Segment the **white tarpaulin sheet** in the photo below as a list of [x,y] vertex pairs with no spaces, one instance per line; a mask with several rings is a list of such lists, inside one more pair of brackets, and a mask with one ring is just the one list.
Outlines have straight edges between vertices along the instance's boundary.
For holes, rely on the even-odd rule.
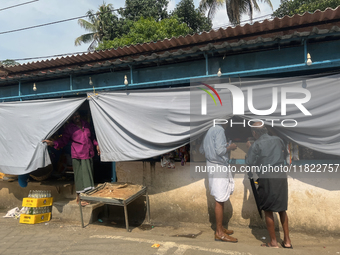
[[19,175],[31,172],[39,168],[47,166],[51,163],[46,144],[40,141],[48,138],[60,128],[64,123],[86,99],[82,98],[73,98],[71,99],[61,99],[37,100],[17,102],[0,103],[0,172],[8,174]]
[[[106,161],[122,161],[143,159],[163,154],[188,143],[190,139],[207,130],[212,124],[212,119],[222,117],[228,119],[233,116],[232,110],[232,104],[236,99],[232,97],[230,91],[226,89],[217,89],[217,85],[210,83],[216,89],[220,96],[224,107],[220,107],[217,99],[217,107],[208,96],[207,105],[208,115],[200,115],[202,91],[195,87],[178,89],[159,89],[139,91],[119,92],[105,92],[90,96],[90,106],[98,141],[102,151],[101,160]],[[340,94],[339,90],[340,74],[320,76],[254,80],[243,79],[242,83],[232,83],[242,91],[244,96],[244,115],[239,116],[246,119],[275,119],[274,126],[278,133],[290,140],[309,148],[329,154],[340,155]],[[302,104],[312,115],[306,116],[297,105],[293,103],[287,104],[286,114],[283,116],[282,101],[282,95],[285,88],[288,92],[286,94],[287,99],[302,99],[306,96],[300,91],[308,91],[311,96],[308,102]],[[267,110],[272,108],[273,87],[276,88],[277,101],[273,112],[268,115],[257,115],[249,110],[247,102],[249,90],[251,87],[254,108],[258,110]],[[294,119],[299,124],[295,127],[282,127],[282,120]],[[295,123],[287,121],[285,125],[291,125]],[[272,121],[265,121],[270,126]]]
[[[271,119],[265,123],[270,126],[274,123],[275,130],[288,140],[293,141],[301,145],[316,151],[322,152],[326,154],[340,155],[340,73],[335,75],[304,77],[287,78],[251,81],[243,83],[242,91],[247,99],[250,87],[253,88],[253,103],[256,109],[269,110],[272,106],[273,88],[277,88],[277,106],[276,110],[268,115],[256,115],[249,110],[248,104],[245,104],[245,114],[243,117],[247,119],[260,119],[262,120]],[[286,115],[284,115],[282,105],[286,105]],[[283,102],[284,98],[288,98],[287,104]],[[309,92],[311,98],[307,101]],[[294,126],[294,122],[298,124],[294,127],[287,126]],[[298,107],[298,102],[302,102]]]
[[[228,89],[216,89],[222,99],[223,107],[216,104],[207,96],[207,115],[201,115],[201,108],[202,104],[201,97],[203,92],[199,89],[186,87],[169,89],[151,89],[139,91],[109,92],[101,92],[95,95],[90,93],[88,98],[96,134],[101,151],[101,161],[123,161],[144,159],[163,154],[186,144],[193,138],[205,132],[212,124],[212,118],[223,118],[228,119],[233,116],[233,104],[235,100]],[[315,77],[304,77],[257,80],[249,81],[244,80],[238,84],[231,83],[238,87],[244,94],[244,114],[239,116],[246,119],[275,119],[275,129],[286,138],[306,147],[329,154],[340,155],[340,94],[339,90],[340,74]],[[46,147],[41,141],[51,136],[72,114],[86,99],[82,98],[42,100],[4,103],[0,103],[0,172],[18,175],[28,173],[38,168],[48,165],[50,161]],[[306,116],[295,104],[287,104],[287,115],[282,115],[282,88],[302,88],[309,91],[311,98],[303,105],[312,115]],[[254,114],[254,109],[250,111],[247,102],[249,88],[252,88],[254,108],[258,110],[267,110],[272,108],[273,88],[277,88],[277,106],[270,115],[260,115]],[[299,124],[295,127],[282,127],[281,121],[285,119],[295,119]],[[287,93],[287,98],[299,99],[304,98],[304,94]],[[265,122],[270,125],[270,121]]]
[[[190,138],[201,133],[209,128],[210,123],[210,116],[194,115],[190,114],[190,87],[175,89],[158,89],[139,91],[119,92],[105,92],[94,95],[89,94],[90,106],[96,134],[101,151],[101,161],[123,161],[143,159],[148,158],[166,153],[184,145],[190,142]],[[228,117],[225,112],[223,117]]]

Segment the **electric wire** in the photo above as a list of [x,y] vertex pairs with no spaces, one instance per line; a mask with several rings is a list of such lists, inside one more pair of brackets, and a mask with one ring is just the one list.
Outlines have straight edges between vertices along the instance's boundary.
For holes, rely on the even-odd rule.
[[[15,32],[22,31],[35,28],[61,23],[70,21],[83,18],[88,17],[88,15],[82,15],[82,16],[66,19],[57,21],[28,27],[12,30],[0,32],[0,36],[2,34],[6,34]],[[253,19],[249,19],[241,21],[240,24],[245,22],[257,20],[257,19],[269,16],[271,16],[271,14],[266,14],[268,15],[261,16]],[[235,26],[231,23],[224,23],[226,24],[216,27],[211,28],[214,29],[224,28],[230,26]],[[124,10],[126,8],[117,8],[119,9],[114,9],[107,12],[101,13],[96,13],[92,15],[98,15],[116,11],[120,10]],[[33,0],[36,1],[40,1],[38,0]],[[31,2],[26,2],[29,3]]]
[[[251,19],[243,20],[239,22],[241,23],[237,25],[240,25],[250,21],[253,22],[255,21],[260,22],[266,20],[265,17],[271,16],[273,14],[267,14],[262,16],[261,16]],[[213,27],[212,29],[214,30],[222,28],[225,28],[231,26],[234,26],[232,27],[237,26],[233,24],[229,22],[230,23],[226,23]],[[257,20],[260,19],[262,20]]]
[[[89,51],[85,51],[81,52],[78,52],[62,54],[58,54],[45,56],[35,57],[22,58],[18,59],[12,59],[10,60],[17,61],[21,61],[39,59],[45,59],[57,57],[68,56],[79,54],[89,53],[87,52]],[[62,20],[54,22],[47,23],[30,27],[23,28],[9,31],[1,32],[0,33],[1,34],[20,31],[49,25],[65,22],[69,21],[86,17],[88,17],[88,15],[84,15],[78,17]],[[241,20],[240,24],[250,21],[255,21],[253,20],[262,21],[266,20],[262,18],[264,18],[268,16],[271,16],[271,14],[267,14],[267,15],[260,16],[252,19]],[[224,23],[226,24],[217,27],[217,26],[211,29],[214,30],[221,28],[225,28],[232,25],[234,25],[230,23]],[[114,9],[110,11],[108,12],[111,12],[121,10],[126,8],[117,8],[119,9]],[[93,15],[99,15],[104,13],[97,13]],[[258,20],[258,19],[262,19],[262,20]]]
[[[88,17],[90,15],[84,15],[82,16],[76,17],[62,20],[51,22],[43,24],[27,27],[18,29],[1,32],[0,31],[0,35],[2,34],[6,34],[21,31],[36,28],[51,25],[66,22],[82,18]],[[120,8],[118,9],[114,9],[106,12],[96,13],[92,15],[99,15],[111,12],[126,9],[124,8]]]
[[6,10],[12,8],[20,6],[31,3],[39,1],[40,0],[35,0],[31,1],[15,5],[7,7],[0,9],[0,11]]

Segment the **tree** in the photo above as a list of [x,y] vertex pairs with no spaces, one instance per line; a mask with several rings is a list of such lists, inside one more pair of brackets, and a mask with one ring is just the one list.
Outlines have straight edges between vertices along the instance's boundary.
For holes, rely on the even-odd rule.
[[[260,11],[260,9],[258,5],[257,0],[201,0],[200,4],[200,8],[203,12],[208,10],[208,18],[212,19],[217,10],[225,4],[226,8],[227,15],[230,22],[235,25],[240,24],[240,20],[242,15],[244,14],[248,14],[251,20],[253,17],[253,12],[256,11]],[[260,0],[266,3],[272,8],[273,8],[270,0]]]
[[105,41],[101,42],[97,48],[97,50],[101,50],[121,47],[129,45],[139,44],[147,42],[153,42],[167,38],[177,37],[181,35],[187,35],[193,31],[184,23],[182,23],[174,16],[157,22],[151,17],[145,18],[141,17],[138,21],[134,22],[130,29],[130,31],[126,34],[109,41]]
[[77,46],[83,43],[91,43],[89,49],[94,48],[95,44],[100,42],[105,39],[106,40],[114,39],[118,35],[121,33],[119,20],[117,15],[113,13],[114,8],[111,3],[106,5],[105,2],[99,6],[99,9],[95,14],[93,10],[89,10],[86,14],[88,21],[83,19],[79,19],[78,23],[81,27],[90,32],[86,34],[80,36],[75,39],[75,45]]
[[182,1],[178,3],[176,7],[172,13],[173,16],[177,16],[181,21],[185,23],[192,29],[194,33],[211,30],[212,26],[212,22],[209,18],[205,17],[204,12],[199,9],[195,9],[194,3],[193,0],[182,0]]
[[121,9],[117,12],[122,16],[123,19],[128,20],[137,21],[142,17],[146,18],[151,17],[155,19],[157,21],[159,21],[168,17],[167,7],[168,3],[168,0],[126,0],[125,3],[125,9]]
[[6,60],[0,61],[0,66],[4,66],[4,67],[17,65],[21,63],[19,63],[13,60],[7,59]]
[[312,13],[318,10],[324,11],[327,7],[333,8],[333,9],[337,8],[340,4],[340,0],[281,0],[281,4],[277,10],[276,9],[272,15],[272,16],[281,18],[285,16],[285,15],[292,16],[295,14],[302,14],[306,12]]
[[168,0],[126,0],[124,9],[117,10],[120,17],[112,11],[114,11],[112,4],[105,4],[105,2],[99,6],[99,9],[95,14],[93,10],[89,10],[86,14],[88,21],[83,19],[78,19],[78,24],[83,28],[90,32],[80,36],[75,40],[75,46],[80,45],[83,43],[91,43],[91,44],[88,50],[93,50],[100,42],[112,40],[128,33],[134,22],[140,19],[140,17],[151,17],[156,21],[158,21],[168,17],[167,8]]

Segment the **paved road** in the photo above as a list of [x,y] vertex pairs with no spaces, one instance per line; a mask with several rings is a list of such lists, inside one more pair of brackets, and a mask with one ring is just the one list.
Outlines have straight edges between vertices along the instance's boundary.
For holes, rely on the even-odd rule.
[[[124,226],[117,226],[111,222],[91,224],[82,229],[79,222],[64,222],[54,218],[50,222],[33,225],[19,224],[18,219],[2,218],[5,213],[0,213],[0,254],[6,254],[10,255],[17,254],[86,254],[126,254],[167,255],[171,254],[180,255],[195,255],[222,254],[238,255],[247,254],[306,254],[310,255],[319,254],[340,254],[340,238],[317,236],[310,236],[293,232],[292,237],[294,248],[293,250],[280,248],[280,249],[265,248],[259,247],[264,237],[268,238],[264,229],[234,228],[236,237],[240,240],[237,244],[217,242],[213,241],[213,232],[209,226],[184,226],[168,227],[156,226],[148,230],[143,230],[137,227],[130,232],[126,232]],[[199,234],[196,238],[176,237],[176,235]],[[151,248],[154,243],[160,244],[160,248]]]

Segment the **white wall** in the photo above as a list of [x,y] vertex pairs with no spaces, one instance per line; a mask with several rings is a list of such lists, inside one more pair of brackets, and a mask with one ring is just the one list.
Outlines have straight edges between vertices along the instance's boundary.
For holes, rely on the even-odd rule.
[[[214,201],[207,190],[205,179],[196,179],[190,176],[190,162],[183,166],[176,162],[176,169],[162,168],[158,162],[154,163],[144,162],[121,162],[117,164],[117,173],[118,181],[123,182],[131,182],[137,184],[142,184],[148,186],[150,196],[151,210],[151,218],[154,223],[172,224],[178,221],[183,222],[190,222],[210,224],[214,221]],[[340,223],[339,219],[340,215],[340,186],[337,179],[309,179],[299,180],[289,177],[288,181],[289,185],[289,198],[288,211],[290,227],[292,229],[307,232],[321,232],[326,231],[330,233],[340,233]],[[235,177],[235,190],[230,200],[225,206],[225,221],[232,225],[253,226],[265,227],[265,223],[258,215],[255,203],[248,179],[244,179],[244,176],[237,174]]]

